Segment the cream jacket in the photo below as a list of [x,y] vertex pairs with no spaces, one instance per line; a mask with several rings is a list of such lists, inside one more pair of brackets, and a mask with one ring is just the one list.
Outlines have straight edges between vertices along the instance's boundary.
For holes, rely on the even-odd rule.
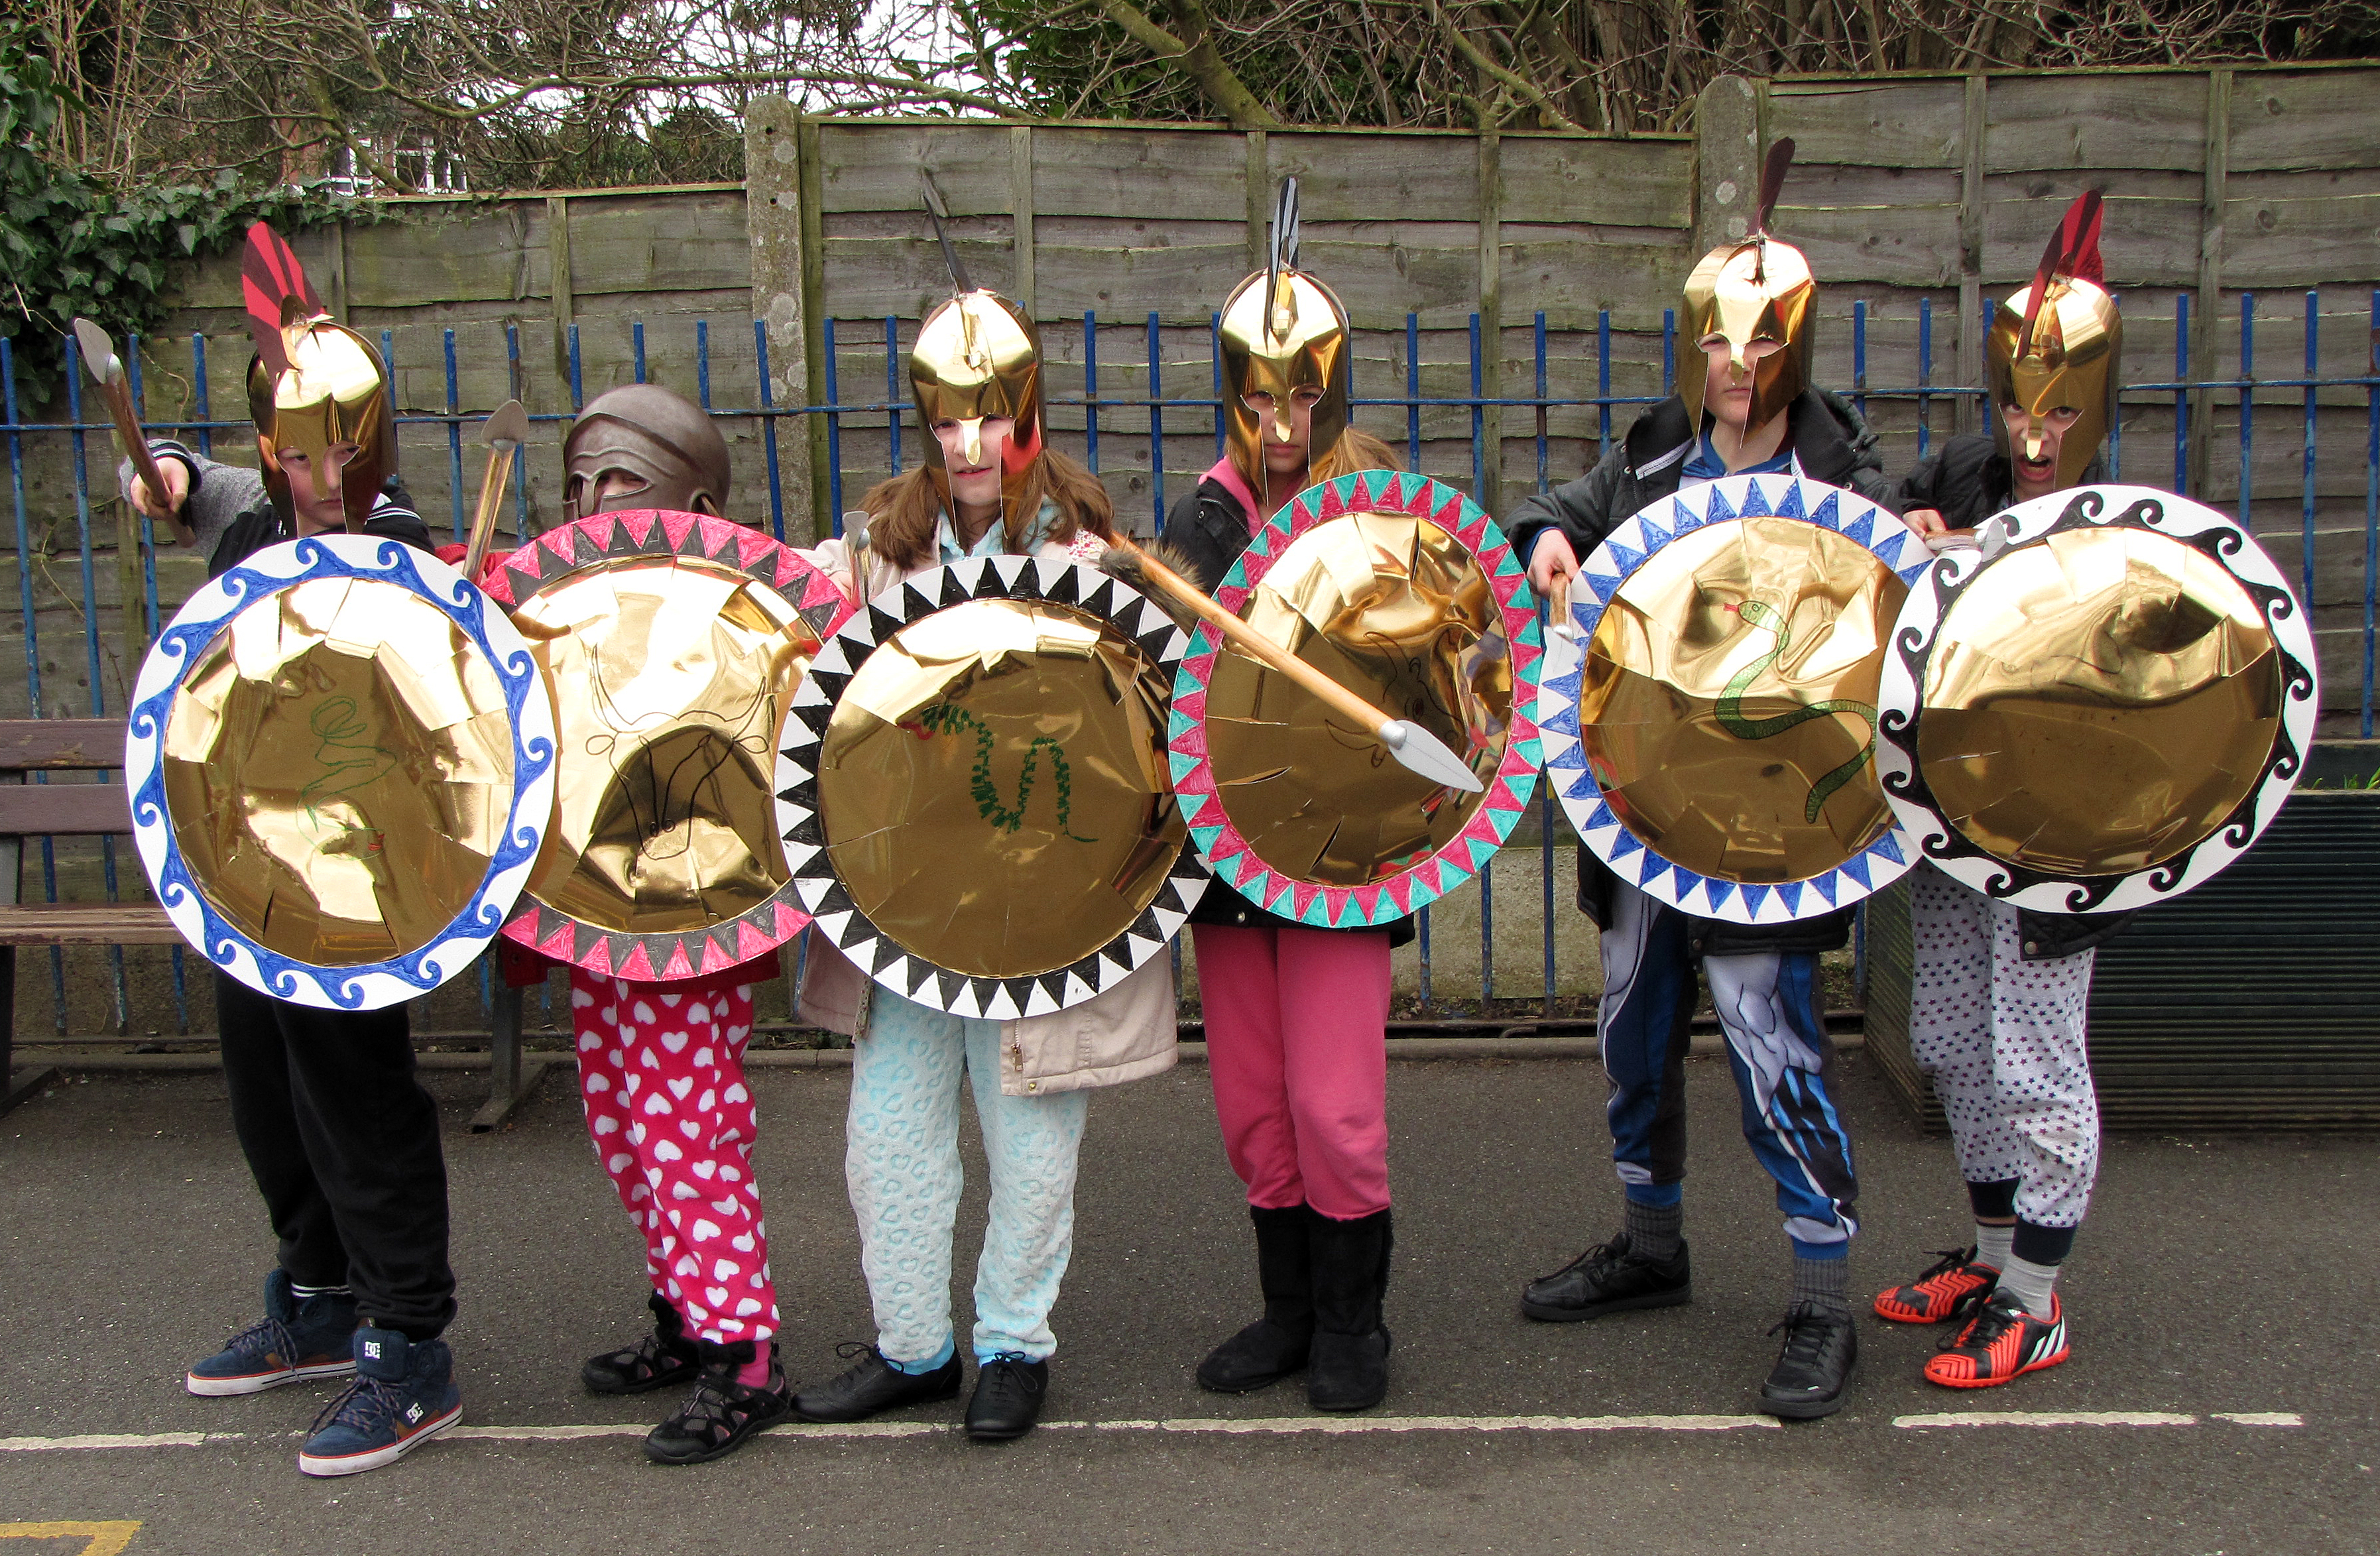
[[[1178,1058],[1176,997],[1170,956],[1160,955],[1088,1002],[1051,1015],[1002,1021],[1000,1085],[1004,1095],[1038,1095],[1117,1085],[1172,1068]],[[871,980],[821,933],[808,931],[806,966],[798,996],[798,1014],[805,1022],[864,1041]],[[833,577],[854,598],[864,601],[928,568],[901,569],[871,552],[863,553],[866,577],[855,589],[853,548],[840,537],[800,553]],[[1070,546],[1044,543],[1034,553],[1050,560],[1092,561],[1104,547],[1086,533]]]

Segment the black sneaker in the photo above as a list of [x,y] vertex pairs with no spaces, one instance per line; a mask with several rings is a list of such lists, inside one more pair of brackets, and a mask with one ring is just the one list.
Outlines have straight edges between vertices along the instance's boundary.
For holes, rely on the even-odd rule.
[[1693,1299],[1688,1248],[1682,1239],[1675,1255],[1666,1261],[1656,1261],[1635,1255],[1624,1232],[1606,1243],[1593,1246],[1560,1270],[1527,1283],[1523,1295],[1522,1309],[1528,1319],[1552,1322],[1579,1321],[1613,1312],[1682,1305]]
[[1786,1419],[1815,1419],[1839,1411],[1857,1364],[1856,1325],[1849,1312],[1828,1313],[1807,1302],[1798,1304],[1767,1332],[1786,1334],[1779,1356],[1760,1391],[1759,1409]]
[[194,1396],[215,1397],[248,1394],[310,1378],[348,1375],[355,1370],[353,1343],[358,1322],[357,1299],[349,1293],[324,1293],[298,1303],[287,1273],[275,1268],[265,1280],[265,1317],[231,1338],[222,1351],[195,1364],[186,1374],[186,1390]]
[[700,1368],[696,1343],[686,1338],[680,1315],[658,1294],[648,1300],[656,1319],[656,1329],[631,1346],[589,1358],[582,1366],[582,1381],[590,1393],[610,1396],[632,1395],[686,1384],[698,1377]]
[[367,1325],[357,1328],[354,1340],[355,1380],[320,1414],[301,1449],[298,1466],[308,1476],[333,1477],[362,1472],[388,1465],[461,1419],[461,1396],[454,1381],[452,1351],[442,1340],[411,1341],[401,1332]]
[[1037,1424],[1048,1389],[1048,1361],[1028,1359],[1021,1353],[1002,1351],[983,1362],[966,1411],[965,1423],[967,1437],[976,1441],[1010,1441],[1026,1435]]
[[892,1367],[873,1344],[848,1342],[836,1347],[839,1357],[855,1360],[854,1365],[827,1383],[802,1390],[794,1397],[795,1413],[807,1421],[844,1424],[866,1419],[886,1410],[955,1397],[963,1379],[962,1364],[955,1351],[949,1362],[929,1373],[912,1375]]
[[691,1465],[727,1456],[756,1434],[793,1417],[794,1392],[777,1357],[773,1342],[760,1342],[771,1345],[769,1382],[763,1387],[746,1386],[737,1380],[741,1361],[733,1357],[710,1361],[700,1368],[698,1381],[674,1416],[656,1426],[643,1443],[650,1459],[662,1465]]

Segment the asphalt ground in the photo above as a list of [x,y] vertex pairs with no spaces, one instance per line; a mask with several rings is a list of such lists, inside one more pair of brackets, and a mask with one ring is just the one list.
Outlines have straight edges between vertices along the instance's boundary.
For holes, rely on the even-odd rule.
[[[727,1462],[686,1471],[649,1466],[636,1439],[672,1402],[589,1398],[576,1381],[580,1358],[630,1339],[644,1319],[638,1245],[589,1153],[565,1071],[497,1135],[465,1134],[480,1077],[433,1075],[445,1112],[463,1315],[454,1330],[468,1428],[385,1470],[326,1483],[296,1473],[298,1437],[334,1389],[301,1385],[240,1400],[188,1398],[179,1373],[254,1314],[272,1247],[213,1075],[94,1076],[0,1119],[0,1556],[186,1552],[1272,1551],[1297,1552],[2380,1551],[2380,1451],[2372,1290],[2380,1142],[2317,1137],[2114,1138],[2068,1283],[2074,1359],[2004,1390],[1958,1394],[1918,1380],[1937,1332],[1864,1321],[1864,1365],[1850,1407],[1828,1421],[1779,1427],[1750,1412],[1786,1298],[1787,1254],[1767,1185],[1742,1146],[1725,1066],[1689,1065],[1695,1160],[1687,1199],[1695,1305],[1557,1327],[1522,1319],[1515,1291],[1617,1223],[1595,1067],[1571,1060],[1399,1063],[1390,1081],[1399,1223],[1391,1395],[1367,1417],[1313,1416],[1294,1383],[1238,1399],[1200,1393],[1189,1374],[1202,1353],[1256,1312],[1250,1242],[1197,1065],[1094,1098],[1046,1428],[1014,1445],[966,1443],[953,1402],[856,1429],[779,1428]],[[872,1333],[841,1174],[844,1074],[760,1071],[761,1159],[790,1368],[806,1379],[835,1371],[834,1343]],[[1961,1200],[1947,1142],[1919,1136],[1856,1054],[1841,1087],[1865,1183],[1854,1286],[1907,1277],[1961,1234]],[[961,1218],[961,1314],[981,1213],[979,1180]]]

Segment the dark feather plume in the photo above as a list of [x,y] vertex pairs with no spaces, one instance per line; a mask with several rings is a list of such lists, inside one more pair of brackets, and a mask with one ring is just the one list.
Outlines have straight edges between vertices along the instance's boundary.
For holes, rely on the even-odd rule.
[[945,225],[949,214],[946,204],[929,172],[921,168],[920,173],[923,199],[937,238],[953,282],[954,295],[963,295],[974,290],[969,274],[948,236]]
[[1274,331],[1274,311],[1278,304],[1280,281],[1283,271],[1296,268],[1299,255],[1300,230],[1298,182],[1294,176],[1284,177],[1278,188],[1268,245],[1268,266],[1263,302],[1262,321],[1267,333]]
[[1765,163],[1753,231],[1755,236],[1767,235],[1772,213],[1795,152],[1795,141],[1790,137],[1776,141],[1771,147]]

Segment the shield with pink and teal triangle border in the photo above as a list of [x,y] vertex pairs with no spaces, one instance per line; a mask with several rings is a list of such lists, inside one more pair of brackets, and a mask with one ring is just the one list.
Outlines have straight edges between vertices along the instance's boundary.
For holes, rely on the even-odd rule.
[[[672,510],[624,510],[591,515],[546,531],[492,566],[486,591],[507,608],[516,608],[590,570],[640,558],[678,556],[739,577],[783,598],[820,644],[832,638],[853,611],[835,579],[793,549],[762,531],[716,517]],[[767,954],[810,922],[790,877],[754,906],[703,930],[630,934],[588,921],[524,892],[503,928],[504,937],[556,960],[601,973],[663,982],[709,976]],[[780,709],[796,688],[790,683],[779,689]],[[565,784],[573,752],[560,752]]]
[[1207,695],[1218,661],[1220,638],[1204,625],[1194,635],[1177,676],[1167,741],[1176,788],[1186,813],[1196,816],[1192,839],[1221,881],[1268,910],[1277,902],[1298,921],[1337,927],[1385,925],[1421,908],[1475,875],[1511,835],[1534,790],[1542,750],[1535,716],[1544,650],[1535,598],[1527,588],[1524,569],[1494,520],[1455,487],[1408,472],[1374,470],[1352,474],[1309,487],[1260,529],[1213,595],[1225,609],[1244,615],[1251,595],[1283,555],[1317,528],[1365,513],[1405,515],[1437,527],[1471,553],[1489,589],[1512,668],[1512,709],[1493,769],[1473,763],[1485,790],[1460,828],[1436,849],[1357,886],[1295,881],[1265,861],[1233,819],[1212,766],[1207,735]]

